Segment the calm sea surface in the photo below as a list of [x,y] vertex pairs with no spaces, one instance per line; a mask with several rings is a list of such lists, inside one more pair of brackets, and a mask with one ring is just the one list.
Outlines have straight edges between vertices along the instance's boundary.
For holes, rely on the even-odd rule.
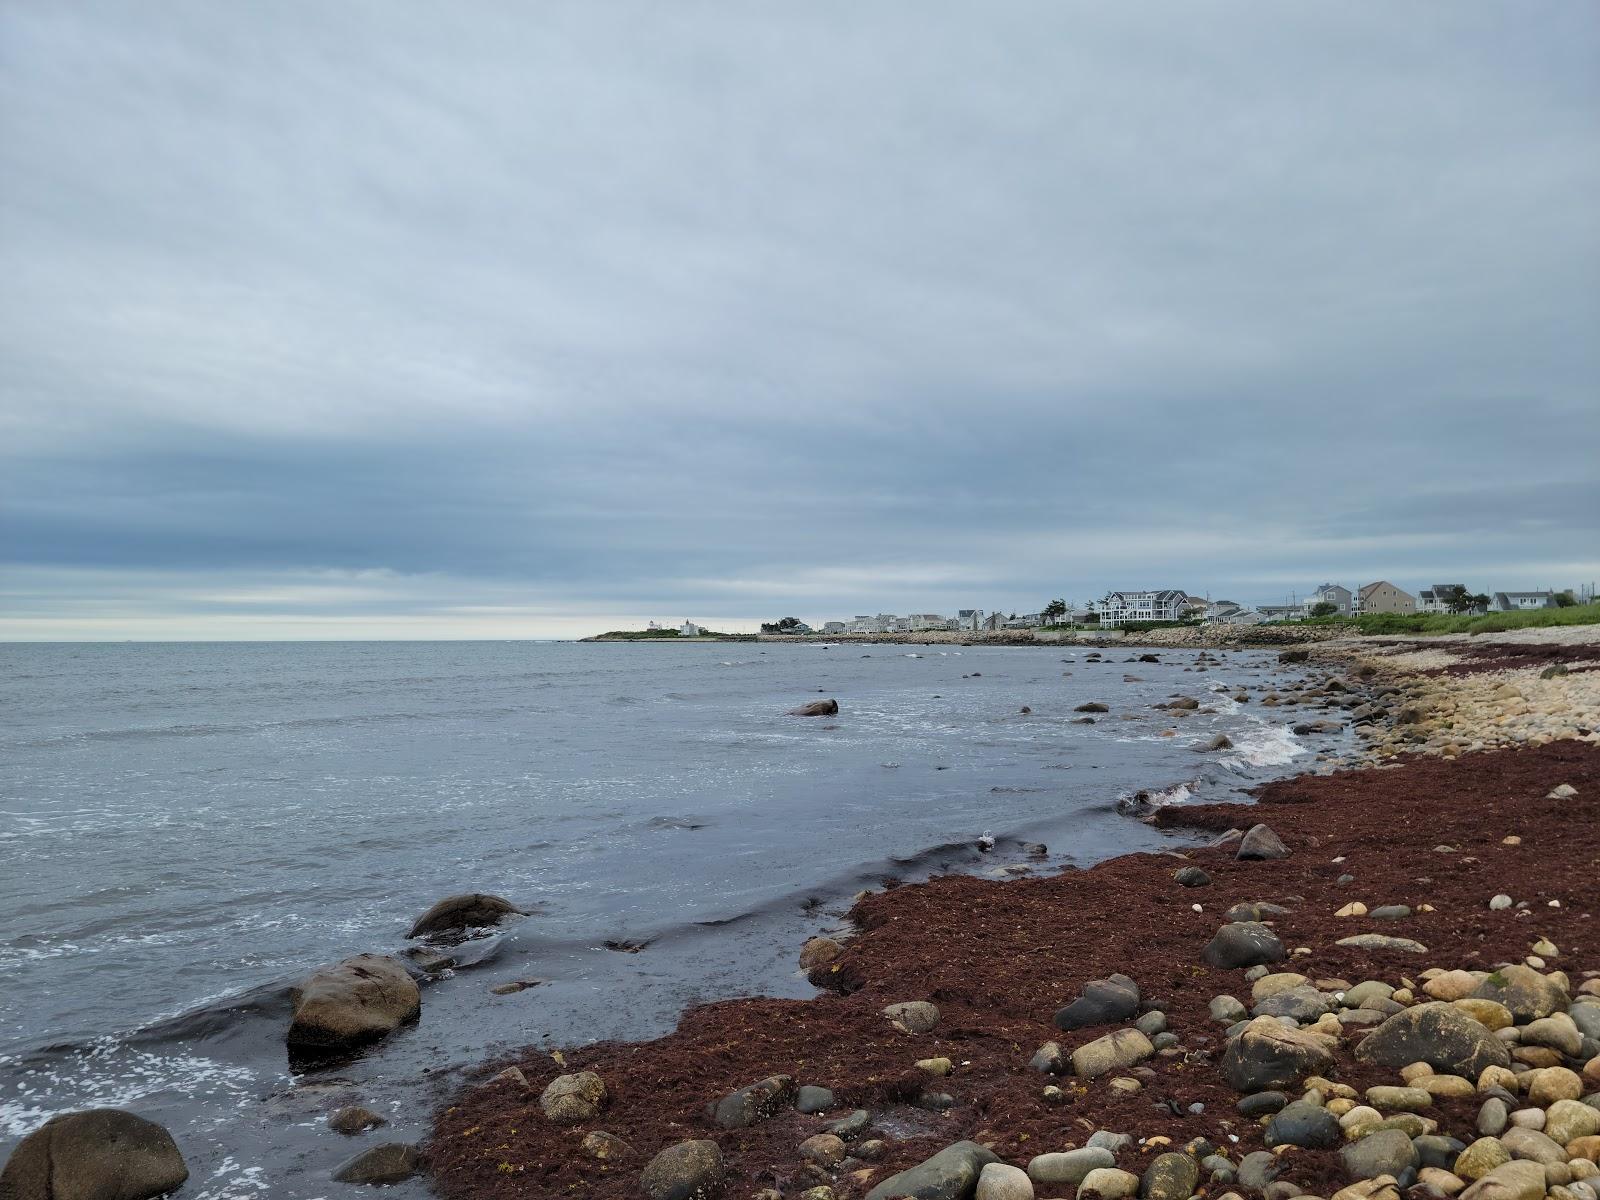
[[[1182,841],[1119,814],[1117,801],[1141,789],[1210,799],[1311,764],[1316,749],[1255,705],[1234,705],[1226,693],[1280,678],[1270,655],[1236,653],[1202,672],[1189,652],[1162,652],[1160,664],[1123,662],[1137,651],[1062,649],[727,644],[649,644],[388,643],[0,645],[0,1152],[59,1110],[122,1105],[169,1125],[191,1166],[185,1198],[318,1197],[344,1192],[327,1173],[361,1146],[324,1130],[327,1108],[356,1100],[391,1116],[393,1137],[417,1137],[463,1067],[518,1044],[650,1036],[669,1029],[686,1004],[740,994],[811,995],[793,960],[804,937],[837,926],[854,890],[951,869],[991,872],[1026,860],[1018,841],[1048,842],[1052,869]],[[398,952],[410,922],[439,896],[474,889],[504,894],[536,914],[473,948],[480,960],[424,987],[422,1022],[351,1063],[295,1075],[285,1058],[286,988],[310,968],[362,951]],[[1180,693],[1216,709],[1175,724],[1149,706]],[[784,711],[821,695],[839,699],[839,718],[803,721]],[[1074,706],[1091,699],[1113,707],[1093,725],[1074,724]],[[1192,746],[1223,730],[1235,750],[1201,755]],[[494,984],[534,977],[541,986],[492,997]],[[420,1183],[389,1194],[426,1195]]]

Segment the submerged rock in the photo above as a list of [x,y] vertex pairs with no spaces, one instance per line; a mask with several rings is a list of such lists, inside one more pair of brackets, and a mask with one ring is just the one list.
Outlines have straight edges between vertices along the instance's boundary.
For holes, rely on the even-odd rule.
[[386,1143],[364,1151],[347,1160],[334,1170],[332,1177],[336,1182],[378,1185],[402,1182],[419,1174],[423,1164],[422,1156],[415,1146],[404,1143]]
[[349,1106],[338,1109],[328,1116],[328,1125],[332,1130],[346,1136],[353,1136],[366,1130],[387,1124],[386,1118],[362,1106]]
[[123,1110],[106,1108],[69,1113],[52,1118],[20,1141],[0,1172],[0,1195],[9,1200],[146,1200],[174,1191],[188,1179],[188,1169],[169,1132],[160,1125]]

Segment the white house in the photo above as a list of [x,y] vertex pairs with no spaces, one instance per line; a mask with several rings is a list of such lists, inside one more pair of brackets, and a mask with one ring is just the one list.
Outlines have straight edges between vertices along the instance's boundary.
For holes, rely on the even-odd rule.
[[691,621],[685,620],[678,630],[679,637],[697,637],[703,635],[705,631],[703,627],[699,626]]
[[1307,604],[1268,605],[1259,605],[1257,610],[1264,621],[1304,620],[1308,613]]
[[1558,607],[1552,591],[1507,592],[1501,591],[1493,594],[1490,606],[1490,611],[1503,612],[1531,610]]
[[975,631],[982,626],[984,619],[984,612],[980,609],[960,609],[956,621],[956,629]]
[[1113,627],[1132,622],[1157,621],[1177,621],[1183,619],[1188,600],[1186,592],[1180,588],[1142,591],[1112,591],[1091,606],[1098,615],[1101,627]]

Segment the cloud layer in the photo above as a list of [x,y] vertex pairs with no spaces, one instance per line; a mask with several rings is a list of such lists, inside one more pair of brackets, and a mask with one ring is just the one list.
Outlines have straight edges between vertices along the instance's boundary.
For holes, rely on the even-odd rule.
[[1600,10],[1581,2],[1444,4],[1184,2],[1165,4],[848,5],[491,4],[452,14],[426,4],[10,4],[0,22],[0,637],[564,636],[655,616],[732,625],[779,615],[1037,606],[1121,586],[1165,585],[1266,602],[1326,580],[1563,587],[1600,578],[1600,210]]

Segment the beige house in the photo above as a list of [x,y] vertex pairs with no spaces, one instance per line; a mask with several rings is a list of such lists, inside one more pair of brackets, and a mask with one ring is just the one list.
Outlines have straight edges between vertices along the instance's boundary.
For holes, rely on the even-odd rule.
[[1383,613],[1415,613],[1417,609],[1415,597],[1386,581],[1378,581],[1359,588],[1357,611],[1362,614]]

